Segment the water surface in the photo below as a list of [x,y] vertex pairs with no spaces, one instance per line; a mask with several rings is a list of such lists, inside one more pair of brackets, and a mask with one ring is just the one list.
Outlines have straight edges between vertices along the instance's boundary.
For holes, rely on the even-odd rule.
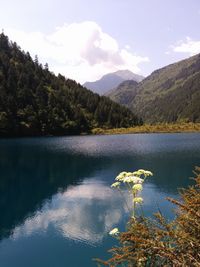
[[185,186],[192,182],[187,178],[193,176],[194,166],[200,165],[200,134],[143,134],[125,135],[40,138],[0,139],[0,266],[5,267],[85,267],[96,266],[92,259],[96,257],[107,258],[106,252],[115,242],[107,233],[114,227],[123,228],[128,217],[127,208],[121,196],[111,189],[110,185],[118,173],[122,171],[133,171],[141,168],[151,170],[155,175],[146,182],[143,194],[144,202],[144,212],[149,216],[159,208],[169,219],[173,217],[172,208],[174,207],[165,200],[166,196],[177,197],[177,188]]

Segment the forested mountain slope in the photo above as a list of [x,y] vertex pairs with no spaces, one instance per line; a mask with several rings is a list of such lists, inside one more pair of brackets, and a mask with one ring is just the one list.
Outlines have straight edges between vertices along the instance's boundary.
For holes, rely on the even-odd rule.
[[124,81],[117,87],[110,91],[106,94],[109,98],[118,103],[127,106],[135,113],[142,117],[144,122],[149,123],[190,121],[193,122],[200,122],[200,54],[199,54],[192,57],[170,65],[155,71],[146,78],[137,84],[133,81]]
[[37,57],[33,61],[29,53],[26,53],[19,48],[17,44],[9,41],[7,36],[2,33],[0,36],[0,136],[24,136],[47,135],[57,135],[89,133],[93,127],[127,127],[141,122],[130,110],[115,103],[105,97],[101,97],[88,90],[77,83],[60,75],[56,76],[48,70],[48,65],[42,66],[38,61]]
[[156,123],[159,122],[166,122],[185,121],[200,122],[200,54],[199,54],[189,58],[155,71],[148,77],[138,84],[137,89],[136,87],[137,92],[134,97],[128,105],[132,111],[136,113],[143,118],[144,122]]
[[137,92],[136,87],[137,89],[138,82],[137,82],[133,80],[128,80],[121,83],[115,88],[109,91],[105,96],[109,97],[109,98],[117,103],[121,103],[119,104],[124,105],[126,106],[129,105],[131,101],[132,101],[135,96]]

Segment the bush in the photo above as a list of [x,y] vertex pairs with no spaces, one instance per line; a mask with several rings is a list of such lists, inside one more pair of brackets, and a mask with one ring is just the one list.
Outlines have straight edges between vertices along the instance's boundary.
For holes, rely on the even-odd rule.
[[154,221],[148,218],[138,217],[135,219],[131,218],[127,226],[127,231],[119,234],[118,236],[119,240],[119,247],[113,248],[109,251],[112,253],[112,257],[108,261],[96,260],[100,265],[109,266],[157,266],[193,266],[197,267],[200,266],[200,168],[196,168],[195,175],[195,185],[179,191],[180,197],[180,201],[168,198],[168,200],[177,206],[175,219],[169,223],[160,213],[155,214]]

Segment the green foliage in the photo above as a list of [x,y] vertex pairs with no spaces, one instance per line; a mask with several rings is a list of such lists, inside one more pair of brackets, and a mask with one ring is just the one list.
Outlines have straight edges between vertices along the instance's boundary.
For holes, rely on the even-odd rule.
[[200,266],[200,253],[199,255],[200,247],[200,168],[197,168],[195,180],[196,184],[186,189],[180,190],[180,199],[179,201],[169,198],[167,199],[178,207],[174,221],[169,222],[159,213],[155,214],[155,220],[151,220],[147,218],[139,217],[135,220],[133,217],[129,222],[127,231],[118,235],[120,246],[110,250],[112,257],[107,261],[97,260],[100,264],[107,266],[140,266],[144,267],[157,266],[187,266],[196,267]]
[[165,122],[170,123],[185,121],[186,122],[200,122],[200,87],[199,83],[200,79],[200,54],[189,58],[155,71],[140,83],[136,84],[132,81],[126,81],[122,83],[116,88],[108,92],[107,96],[114,101],[118,103],[126,106],[141,117],[142,117],[145,123],[161,123]]
[[137,92],[136,88],[138,84],[139,83],[133,80],[128,80],[123,82],[118,86],[119,87],[113,89],[106,94],[110,99],[122,105],[128,106],[131,101],[132,101],[135,96]]
[[37,55],[33,61],[29,53],[26,53],[19,48],[16,43],[9,42],[8,37],[2,33],[0,36],[0,136],[60,135],[73,134],[88,133],[95,127],[106,128],[126,127],[139,124],[140,120],[129,110],[111,101],[105,97],[101,97],[84,88],[73,80],[67,79],[61,75],[56,76],[48,70],[48,63],[44,67],[39,63]]
[[168,66],[154,72],[140,83],[136,88],[137,92],[134,98],[129,103],[129,107],[143,118],[146,123],[169,122],[185,121],[196,122],[200,122],[200,88],[199,84],[200,78],[200,54],[199,54],[190,58]]

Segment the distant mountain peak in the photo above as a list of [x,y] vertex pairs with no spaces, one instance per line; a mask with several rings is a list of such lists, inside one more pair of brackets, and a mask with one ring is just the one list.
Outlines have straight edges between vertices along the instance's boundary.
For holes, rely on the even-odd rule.
[[114,88],[115,88],[121,83],[126,80],[133,80],[137,82],[139,82],[143,80],[144,78],[143,76],[136,74],[135,74],[129,70],[125,69],[127,70],[119,70],[111,73],[105,74],[107,75],[102,76],[102,78],[94,82],[87,82],[82,85],[85,86],[85,87],[101,95],[106,94],[106,93]]
[[130,80],[130,78],[137,77],[142,77],[143,80],[144,77],[137,74],[135,74],[131,71],[127,69],[123,70],[119,70],[113,73],[119,76],[128,79],[126,80]]

